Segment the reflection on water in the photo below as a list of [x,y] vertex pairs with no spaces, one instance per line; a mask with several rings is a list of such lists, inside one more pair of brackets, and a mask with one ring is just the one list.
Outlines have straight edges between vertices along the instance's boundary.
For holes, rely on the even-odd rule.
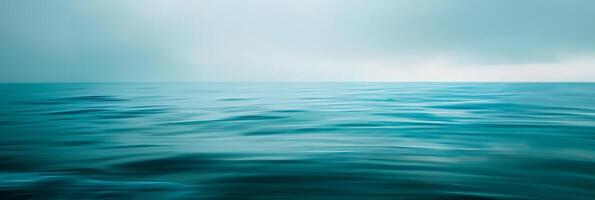
[[0,198],[5,199],[350,199],[524,199],[595,199],[595,84],[525,84],[511,83],[491,84],[447,83],[279,83],[107,84],[0,84]]

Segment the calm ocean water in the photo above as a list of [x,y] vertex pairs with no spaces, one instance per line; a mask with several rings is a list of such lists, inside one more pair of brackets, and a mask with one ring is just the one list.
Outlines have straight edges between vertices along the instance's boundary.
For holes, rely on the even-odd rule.
[[475,200],[494,199],[527,200],[532,199],[595,200],[595,84],[546,83],[538,84],[508,83],[225,83],[186,83],[172,84],[150,83],[74,84],[0,84],[0,199],[287,199],[430,199],[447,200],[464,199]]

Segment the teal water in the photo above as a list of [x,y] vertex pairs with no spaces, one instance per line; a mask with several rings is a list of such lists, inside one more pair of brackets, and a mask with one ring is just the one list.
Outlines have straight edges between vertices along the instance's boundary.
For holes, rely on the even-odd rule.
[[595,84],[563,83],[281,83],[190,83],[169,84],[149,83],[121,83],[73,84],[0,84],[0,199],[349,199],[482,200],[493,199],[528,200],[532,199],[595,200]]

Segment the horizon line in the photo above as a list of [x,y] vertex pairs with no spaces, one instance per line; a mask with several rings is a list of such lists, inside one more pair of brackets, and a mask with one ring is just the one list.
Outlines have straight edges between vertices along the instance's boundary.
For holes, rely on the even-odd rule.
[[174,84],[195,83],[595,83],[595,81],[8,81],[6,82],[0,81],[0,84],[78,84],[87,84],[108,83],[112,83],[116,84],[120,83],[170,83]]

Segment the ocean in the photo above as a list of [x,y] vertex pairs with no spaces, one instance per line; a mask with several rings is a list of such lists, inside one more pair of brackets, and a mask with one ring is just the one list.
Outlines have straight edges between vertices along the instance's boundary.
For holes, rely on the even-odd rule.
[[308,199],[373,200],[377,199],[414,200],[591,200],[595,199],[595,83],[32,83],[28,84],[0,84],[0,199]]

